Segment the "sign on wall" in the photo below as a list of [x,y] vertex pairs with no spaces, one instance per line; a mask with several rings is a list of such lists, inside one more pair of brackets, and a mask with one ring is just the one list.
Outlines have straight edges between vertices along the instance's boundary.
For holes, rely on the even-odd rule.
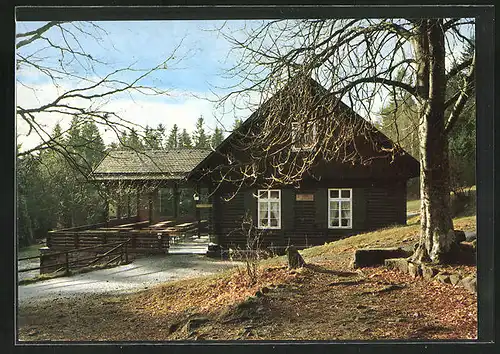
[[212,208],[212,204],[196,204],[196,208]]
[[296,201],[314,201],[314,194],[306,194],[302,193],[300,194],[296,194]]

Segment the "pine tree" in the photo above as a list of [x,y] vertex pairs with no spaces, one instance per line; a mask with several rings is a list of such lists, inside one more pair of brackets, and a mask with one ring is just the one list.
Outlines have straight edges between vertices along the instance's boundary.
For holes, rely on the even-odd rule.
[[211,138],[211,144],[214,149],[218,147],[222,142],[224,139],[224,135],[222,129],[218,127],[216,127],[214,133]]
[[195,130],[193,134],[194,147],[199,148],[208,148],[210,139],[208,135],[206,134],[203,126],[204,124],[204,120],[202,116],[197,120],[197,121]]
[[157,149],[160,147],[161,143],[159,134],[157,129],[154,129],[148,126],[145,127],[144,140],[144,146],[149,149]]
[[105,151],[106,147],[97,126],[93,121],[89,121],[84,124],[81,130],[81,137],[85,144],[82,148],[82,154],[87,164],[90,168],[94,168],[101,161],[104,156]]
[[167,143],[167,147],[170,149],[177,148],[178,146],[178,127],[175,123],[170,132]]
[[184,128],[182,132],[179,134],[178,139],[178,146],[182,148],[191,148],[193,147],[192,143],[191,138],[186,129]]
[[166,134],[167,129],[166,128],[163,124],[159,123],[156,129],[157,130],[158,142],[160,148],[162,148],[166,145],[167,141]]
[[137,132],[134,128],[131,128],[130,131],[127,141],[126,146],[129,148],[136,150],[143,150],[144,146]]

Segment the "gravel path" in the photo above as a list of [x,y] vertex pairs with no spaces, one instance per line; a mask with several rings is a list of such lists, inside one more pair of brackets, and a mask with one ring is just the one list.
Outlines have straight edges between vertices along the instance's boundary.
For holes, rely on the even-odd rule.
[[19,286],[18,291],[19,306],[62,297],[78,296],[89,294],[102,294],[106,293],[119,294],[139,291],[160,283],[176,280],[212,274],[234,267],[241,263],[211,259],[205,256],[193,254],[187,255],[162,255],[139,258],[132,263],[112,268],[74,275],[70,277],[62,277]]

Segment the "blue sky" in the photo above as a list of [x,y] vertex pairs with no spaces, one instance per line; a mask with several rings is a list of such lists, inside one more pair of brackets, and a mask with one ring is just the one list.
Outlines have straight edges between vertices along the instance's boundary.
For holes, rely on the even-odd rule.
[[[85,35],[72,28],[72,33],[79,33],[78,37],[79,45],[94,58],[102,62],[93,66],[94,73],[90,73],[83,59],[81,65],[76,62],[68,64],[75,74],[84,77],[105,75],[117,69],[131,66],[138,69],[145,69],[155,67],[173,54],[172,60],[168,61],[166,70],[157,71],[140,83],[165,90],[168,94],[159,96],[147,96],[135,95],[131,98],[124,95],[117,97],[111,104],[130,120],[142,125],[157,126],[160,122],[169,129],[175,124],[188,130],[194,129],[194,123],[199,116],[204,116],[207,130],[211,132],[220,121],[226,128],[230,128],[235,118],[233,114],[225,116],[216,111],[213,102],[203,99],[207,97],[214,98],[211,91],[221,94],[229,91],[221,89],[235,83],[224,78],[224,71],[235,64],[234,58],[227,55],[231,46],[216,29],[223,25],[224,21],[107,21],[109,22],[95,22],[99,29],[87,24],[82,24],[84,30],[90,32],[92,36]],[[53,84],[49,77],[29,68],[24,67],[17,71],[17,79],[31,88],[39,89],[36,94],[21,85],[17,85],[17,101],[25,103],[31,101],[42,102],[50,99],[49,90]],[[46,65],[56,65],[61,56],[58,51],[44,49],[46,42],[39,40],[19,50],[22,55],[36,54],[44,59],[40,62]],[[36,29],[45,23],[39,22],[20,22],[16,24],[18,33]],[[46,33],[53,43],[63,43],[63,38],[56,27]],[[116,78],[128,81],[140,75],[134,72],[129,72]],[[244,25],[244,21],[231,21],[230,28],[239,28]],[[77,85],[78,80],[68,80],[62,84],[72,87]],[[55,123],[55,119],[47,120],[48,131]],[[23,131],[22,124],[18,124],[18,134]],[[62,120],[61,125],[68,124],[69,120]],[[251,112],[241,112],[243,118]],[[24,145],[30,145],[23,136]],[[114,138],[109,134],[108,139]]]
[[[74,45],[80,46],[100,62],[91,68],[83,60],[79,62],[66,60],[68,66],[80,79],[60,80],[57,88],[49,77],[30,67],[21,67],[17,72],[16,98],[17,104],[26,107],[39,105],[52,100],[66,90],[86,84],[85,79],[94,80],[120,68],[148,69],[156,66],[172,56],[164,68],[153,73],[140,83],[165,90],[165,94],[157,96],[133,94],[129,95],[118,95],[107,102],[97,102],[127,120],[140,125],[156,127],[160,122],[170,130],[174,124],[189,131],[193,130],[198,117],[203,116],[209,133],[218,125],[230,130],[236,116],[245,119],[251,114],[251,110],[228,111],[228,106],[224,112],[213,102],[206,98],[215,99],[213,92],[221,96],[229,92],[228,88],[237,82],[224,76],[228,69],[238,64],[238,57],[230,51],[231,46],[217,29],[225,23],[225,31],[240,37],[238,30],[262,21],[174,21],[119,21],[93,22],[98,28],[86,23],[77,23],[78,28],[91,34],[86,34],[78,30],[73,23],[65,24],[76,37],[78,43],[67,34],[66,39]],[[52,48],[47,49],[46,41],[38,40],[18,51],[22,56],[33,55],[32,60],[39,57],[41,65],[57,65],[62,53]],[[53,114],[40,117],[40,121],[50,133],[57,121],[64,128],[69,126],[70,118]],[[26,138],[28,127],[18,120],[17,128],[18,138],[25,148],[36,145],[38,139],[32,134]],[[17,22],[17,32],[21,33],[38,28],[45,23],[39,22]],[[45,35],[55,44],[62,44],[64,39],[58,28],[52,28]],[[136,78],[140,73],[136,71],[122,73],[114,78],[126,81]],[[108,143],[117,137],[103,127],[104,139]],[[375,106],[380,107],[383,103],[379,100]],[[252,97],[255,104],[259,97]]]

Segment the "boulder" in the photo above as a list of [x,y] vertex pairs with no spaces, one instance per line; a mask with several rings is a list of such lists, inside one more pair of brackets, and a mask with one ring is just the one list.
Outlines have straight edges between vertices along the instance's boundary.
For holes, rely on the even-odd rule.
[[290,269],[294,269],[305,266],[305,262],[295,246],[291,245],[286,248],[286,252],[288,261],[288,268]]
[[429,280],[433,278],[437,273],[438,275],[438,270],[435,268],[428,265],[421,265],[422,273],[422,277],[427,280]]
[[445,273],[440,273],[435,276],[435,278],[436,280],[442,283],[447,284],[451,284],[450,275]]
[[354,257],[353,267],[355,268],[375,266],[384,265],[385,259],[399,258],[403,258],[411,256],[412,252],[404,250],[401,248],[367,248],[355,250]]
[[384,263],[386,267],[392,269],[400,271],[404,273],[408,273],[408,260],[405,258],[392,258],[388,259],[385,259]]
[[466,241],[469,242],[471,242],[477,239],[477,232],[475,231],[471,231],[473,232],[465,232]]
[[465,288],[472,293],[477,293],[477,281],[475,276],[469,276],[467,277],[462,279],[459,284]]
[[449,276],[451,284],[455,286],[456,285],[460,282],[462,278],[460,274],[452,274]]
[[207,249],[207,253],[205,254],[209,257],[217,258],[222,256],[222,249],[219,244],[209,243]]
[[408,272],[412,277],[416,278],[420,276],[422,276],[422,270],[421,266],[415,263],[409,262],[408,263]]

